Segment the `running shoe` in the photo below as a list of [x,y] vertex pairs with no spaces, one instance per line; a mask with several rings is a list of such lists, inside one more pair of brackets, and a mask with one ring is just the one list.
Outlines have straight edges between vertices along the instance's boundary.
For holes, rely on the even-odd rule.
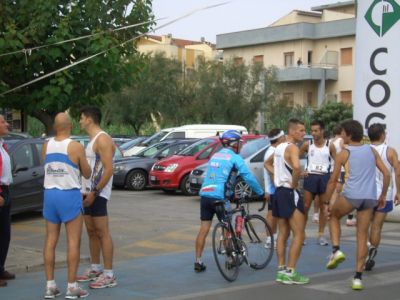
[[198,273],[202,272],[206,270],[206,265],[204,263],[200,263],[196,262],[194,264],[194,271]]
[[352,289],[355,290],[362,290],[363,288],[362,280],[357,278],[353,278],[352,281]]
[[109,288],[117,286],[117,284],[115,276],[111,277],[101,274],[97,279],[96,281],[89,284],[89,287],[93,289],[96,289]]
[[73,299],[84,298],[90,295],[89,294],[86,290],[85,290],[78,286],[73,288],[68,288],[65,297],[67,299]]
[[[264,246],[266,249],[270,249],[271,248],[272,240],[271,242],[271,238],[269,235],[266,240],[266,242]],[[276,249],[276,240],[274,240],[274,249]]]
[[322,236],[318,238],[317,243],[318,244],[321,246],[327,246],[329,244],[327,240],[324,236]]
[[344,253],[341,251],[339,250],[334,253],[333,253],[329,256],[329,260],[326,266],[328,270],[329,269],[334,269],[341,263],[346,259],[346,257]]
[[319,213],[314,213],[312,218],[312,222],[318,224],[319,222]]
[[352,226],[356,226],[357,221],[356,220],[353,216],[353,219],[346,219],[346,225],[350,227]]
[[365,265],[365,270],[367,271],[371,271],[375,264],[374,257],[375,257],[377,253],[377,249],[374,247],[370,247],[368,252],[368,256]]
[[278,270],[276,278],[276,280],[274,281],[278,282],[282,282],[284,278],[284,275],[286,271],[286,269],[282,269],[284,270]]
[[61,293],[57,287],[56,286],[54,287],[47,287],[46,290],[44,297],[46,299],[53,299],[58,296],[62,294]]
[[104,272],[100,271],[96,271],[89,268],[90,269],[86,269],[86,270],[82,275],[78,275],[76,278],[77,281],[80,282],[94,281]]
[[298,284],[296,285],[308,284],[310,280],[309,278],[301,275],[297,272],[296,271],[292,272],[285,271],[287,272],[284,272],[281,278],[281,282],[285,284]]

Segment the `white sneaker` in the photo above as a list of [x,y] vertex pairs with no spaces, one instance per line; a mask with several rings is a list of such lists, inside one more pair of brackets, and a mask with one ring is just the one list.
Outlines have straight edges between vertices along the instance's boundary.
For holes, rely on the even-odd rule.
[[324,236],[322,236],[318,238],[317,243],[318,244],[321,246],[327,246],[329,244],[327,240]]
[[352,226],[356,226],[357,221],[356,220],[353,216],[353,219],[347,219],[346,221],[346,225],[350,227]]
[[363,288],[362,280],[357,278],[353,278],[352,281],[352,289],[355,290],[362,290]]
[[319,213],[314,213],[312,218],[312,222],[315,223],[319,223]]

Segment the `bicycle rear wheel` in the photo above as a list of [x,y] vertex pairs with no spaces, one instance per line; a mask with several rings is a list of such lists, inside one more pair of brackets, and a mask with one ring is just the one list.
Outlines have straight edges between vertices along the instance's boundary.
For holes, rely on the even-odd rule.
[[[246,254],[247,260],[251,268],[256,269],[263,269],[268,265],[272,258],[274,250],[274,243],[272,231],[270,227],[262,216],[258,215],[250,215],[245,218],[244,225],[244,229],[242,232],[242,239],[245,243],[247,247],[247,252]],[[268,236],[272,237],[271,238],[271,245],[267,248],[266,241]]]
[[212,236],[212,240],[213,252],[216,263],[219,270],[222,276],[228,281],[232,282],[237,278],[239,270],[239,264],[238,257],[234,249],[235,249],[231,235],[226,224],[222,223],[219,223],[215,225]]

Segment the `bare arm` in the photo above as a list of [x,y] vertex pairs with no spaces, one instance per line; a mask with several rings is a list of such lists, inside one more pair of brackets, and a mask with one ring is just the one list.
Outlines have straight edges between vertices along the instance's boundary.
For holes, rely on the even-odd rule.
[[349,155],[348,151],[342,151],[336,155],[333,172],[332,172],[329,180],[327,186],[325,193],[321,195],[321,199],[324,204],[328,205],[334,191],[336,187],[337,182],[340,176],[341,168],[345,164],[347,160]]
[[398,156],[397,152],[393,148],[389,148],[388,151],[388,159],[393,168],[395,176],[396,192],[397,193],[395,199],[397,203],[398,201],[399,203],[400,199],[398,196],[400,197],[400,168],[400,164],[398,160]]
[[305,142],[301,145],[299,153],[299,157],[303,156],[304,154],[308,152],[309,148],[309,141]]
[[264,167],[267,171],[269,174],[273,176],[274,172],[273,159],[274,155],[271,155],[264,163]]
[[48,142],[44,143],[44,144],[42,148],[41,155],[41,160],[43,164],[44,164],[46,156]]
[[84,147],[79,143],[76,143],[79,145],[77,153],[78,155],[79,165],[81,173],[84,178],[89,179],[91,175],[91,169],[87,159],[86,156]]
[[[292,188],[296,189],[297,188],[301,173],[301,169],[299,157],[299,151],[298,147],[292,144],[287,147],[289,161],[291,165],[293,171],[292,176]],[[285,155],[286,157],[286,152]]]
[[335,158],[337,154],[336,148],[333,143],[330,143],[329,146],[330,154],[333,160],[335,160]]

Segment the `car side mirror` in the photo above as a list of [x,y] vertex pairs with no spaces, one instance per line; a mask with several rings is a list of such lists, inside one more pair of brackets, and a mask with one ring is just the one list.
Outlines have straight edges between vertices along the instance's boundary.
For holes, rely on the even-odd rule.
[[167,157],[167,155],[163,154],[159,154],[157,157],[158,161],[159,160],[163,159]]

